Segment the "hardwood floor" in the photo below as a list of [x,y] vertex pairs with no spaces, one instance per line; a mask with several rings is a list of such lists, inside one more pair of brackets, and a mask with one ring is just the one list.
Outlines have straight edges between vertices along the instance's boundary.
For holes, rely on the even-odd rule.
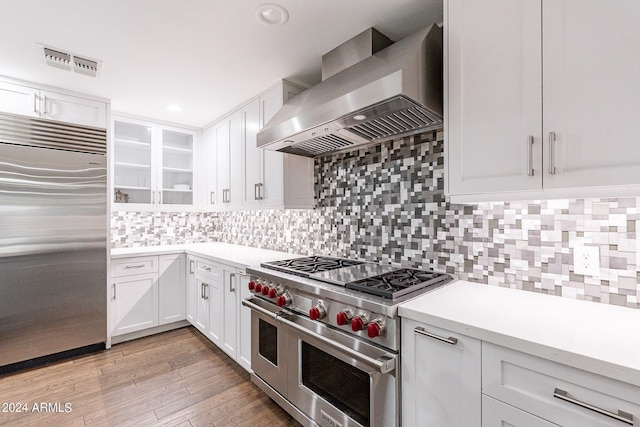
[[[21,426],[178,426],[182,427],[211,426],[301,426],[256,387],[250,380],[248,373],[233,361],[192,327],[188,327],[116,345],[109,350],[31,370],[0,376],[0,425]],[[24,410],[26,404],[27,412],[16,412],[16,403]]]

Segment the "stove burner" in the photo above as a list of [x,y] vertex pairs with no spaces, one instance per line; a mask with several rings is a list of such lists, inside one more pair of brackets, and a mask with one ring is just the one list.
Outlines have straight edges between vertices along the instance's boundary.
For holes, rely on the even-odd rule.
[[349,289],[356,290],[391,299],[416,291],[420,289],[438,284],[445,284],[450,278],[448,275],[429,271],[425,271],[413,269],[400,269],[391,272],[347,283],[345,287]]
[[263,267],[307,277],[311,274],[356,265],[363,263],[362,261],[351,260],[320,256],[311,256],[313,257],[298,258],[287,260],[268,262],[262,264]]

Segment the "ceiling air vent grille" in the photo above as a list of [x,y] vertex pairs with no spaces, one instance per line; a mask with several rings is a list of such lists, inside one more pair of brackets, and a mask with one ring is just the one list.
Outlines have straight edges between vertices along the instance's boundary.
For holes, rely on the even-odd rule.
[[52,48],[37,44],[39,54],[46,64],[50,66],[69,71],[94,77],[98,77],[102,68],[102,61],[94,60],[68,52],[66,52],[60,49]]
[[431,113],[425,109],[417,106],[413,106],[408,108],[397,111],[348,127],[348,130],[366,139],[373,140],[388,139],[397,135],[406,134],[424,130],[431,127],[442,125],[442,118],[435,114]]
[[321,137],[310,139],[286,148],[281,149],[280,151],[307,156],[314,156],[325,153],[340,150],[355,145],[355,143],[336,135],[326,135]]

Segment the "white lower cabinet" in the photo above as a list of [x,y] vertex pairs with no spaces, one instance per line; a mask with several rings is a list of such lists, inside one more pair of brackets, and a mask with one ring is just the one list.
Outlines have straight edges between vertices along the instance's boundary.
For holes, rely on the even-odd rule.
[[402,319],[401,371],[402,379],[402,425],[407,426],[436,427],[466,427],[481,426],[481,342],[476,339],[406,319]]
[[557,425],[523,411],[487,396],[482,395],[482,427],[556,427]]
[[149,273],[145,274],[135,275],[114,278],[112,286],[111,314],[112,336],[115,336],[138,331],[156,326],[158,326],[158,300],[157,273]]
[[239,299],[237,306],[239,310],[237,330],[238,332],[238,351],[236,360],[246,371],[251,371],[251,310],[240,303],[244,300],[252,295],[248,288],[248,284],[250,279],[243,269],[237,271],[238,277],[238,291],[237,291]]
[[[222,264],[202,258],[189,256],[189,266],[187,298],[187,307],[193,307],[187,310],[187,320],[192,324],[211,341],[233,359],[238,361],[245,369],[250,370],[250,344],[245,341],[251,337],[249,331],[244,338],[238,332],[239,325],[243,324],[240,317],[240,308],[241,300],[238,286],[243,283],[246,288],[248,279],[239,279],[246,277],[243,269]],[[245,326],[250,329],[250,313],[248,322],[244,321]],[[241,348],[242,352],[237,351]]]
[[632,425],[640,419],[640,387],[635,386],[528,354],[483,342],[482,347],[482,393],[533,415],[562,426],[581,426],[604,427]]
[[159,324],[163,325],[186,319],[186,309],[185,256],[183,254],[161,255],[158,263],[159,269],[158,283],[159,303]]
[[185,263],[183,254],[172,254],[159,256],[137,257],[113,259],[111,267],[110,304],[110,326],[111,336],[118,336],[180,321],[186,319],[185,292]]

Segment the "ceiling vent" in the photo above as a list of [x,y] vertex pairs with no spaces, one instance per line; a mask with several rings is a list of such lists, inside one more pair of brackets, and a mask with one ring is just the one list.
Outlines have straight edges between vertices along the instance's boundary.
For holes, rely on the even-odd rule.
[[46,65],[69,71],[71,71],[93,77],[99,77],[102,67],[102,61],[95,60],[91,59],[58,49],[49,47],[37,43],[37,48],[39,55]]

